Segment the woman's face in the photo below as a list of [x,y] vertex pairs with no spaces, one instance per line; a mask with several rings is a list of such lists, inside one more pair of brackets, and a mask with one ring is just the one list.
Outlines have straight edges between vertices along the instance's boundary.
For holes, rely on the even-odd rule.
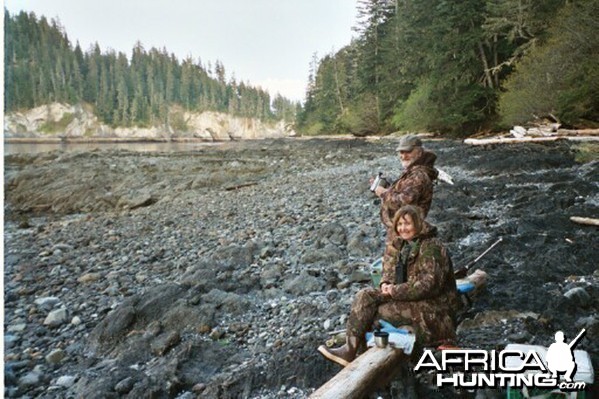
[[416,235],[416,229],[412,218],[410,214],[406,214],[401,216],[398,221],[396,225],[396,230],[399,236],[404,240],[412,240]]

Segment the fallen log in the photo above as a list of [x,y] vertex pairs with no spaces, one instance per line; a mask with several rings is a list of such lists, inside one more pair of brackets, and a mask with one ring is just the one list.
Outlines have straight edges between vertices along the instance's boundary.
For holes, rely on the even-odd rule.
[[372,347],[352,362],[310,396],[309,399],[337,399],[341,398],[350,399],[360,399],[379,388],[384,386],[390,382],[397,373],[401,371],[401,361],[408,362],[408,356],[400,349],[396,349],[390,345],[384,348]]
[[585,142],[599,142],[599,137],[593,136],[559,136],[558,138],[564,139],[564,138],[570,141]]
[[465,144],[474,145],[502,144],[508,144],[530,142],[544,142],[555,141],[561,138],[556,137],[528,137],[514,138],[498,137],[500,138],[476,139],[465,139],[464,142]]
[[569,219],[573,222],[580,224],[586,225],[599,226],[599,219],[593,218],[582,217],[574,216],[573,216]]
[[556,132],[558,136],[595,136],[599,135],[599,129],[585,129],[579,130],[563,129],[559,128]]
[[550,142],[559,140],[582,141],[599,141],[599,137],[591,136],[553,136],[549,137],[531,137],[511,138],[501,137],[497,138],[479,139],[465,139],[463,143],[470,145],[478,145],[501,144],[513,144],[517,143],[538,142]]

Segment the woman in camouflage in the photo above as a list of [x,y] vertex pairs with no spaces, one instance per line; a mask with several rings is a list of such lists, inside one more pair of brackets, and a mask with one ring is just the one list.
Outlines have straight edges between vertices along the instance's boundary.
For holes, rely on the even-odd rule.
[[455,342],[455,320],[459,302],[453,270],[445,247],[435,237],[437,229],[424,221],[418,208],[407,204],[399,209],[393,220],[393,238],[388,241],[383,259],[383,271],[379,288],[366,288],[359,291],[353,302],[347,324],[347,342],[341,348],[333,349],[322,346],[318,347],[319,352],[327,358],[344,366],[350,363],[356,356],[357,352],[365,346],[365,333],[371,330],[376,320],[383,319],[397,326],[410,326],[416,335],[416,343],[426,346]]

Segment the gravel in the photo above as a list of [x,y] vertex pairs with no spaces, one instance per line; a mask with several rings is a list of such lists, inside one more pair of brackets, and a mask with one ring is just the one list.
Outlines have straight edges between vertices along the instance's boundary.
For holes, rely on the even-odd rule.
[[[376,139],[290,139],[238,142],[175,153],[140,153],[124,151],[56,152],[34,155],[10,155],[5,158],[5,213],[4,260],[5,396],[11,397],[60,398],[80,397],[235,398],[305,398],[340,370],[320,357],[314,349],[343,328],[354,293],[369,284],[369,265],[383,253],[384,230],[378,216],[379,204],[368,190],[368,178],[379,171],[397,177],[400,163],[393,155],[396,138]],[[489,285],[463,316],[458,335],[462,347],[493,349],[514,342],[548,346],[559,328],[572,338],[584,326],[588,333],[576,349],[586,349],[596,365],[599,357],[599,274],[596,262],[596,227],[573,224],[569,216],[599,216],[599,163],[577,164],[569,144],[469,147],[453,140],[425,142],[439,156],[437,165],[454,177],[455,186],[438,183],[429,218],[451,250],[456,267],[469,262],[499,237],[504,241],[475,265],[489,273]],[[421,384],[416,388],[421,397],[455,397],[465,394],[447,390],[433,391]]]

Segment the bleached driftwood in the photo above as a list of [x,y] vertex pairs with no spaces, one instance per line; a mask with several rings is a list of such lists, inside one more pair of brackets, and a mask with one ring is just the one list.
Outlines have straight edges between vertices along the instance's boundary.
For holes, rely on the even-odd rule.
[[408,356],[404,354],[402,350],[396,349],[389,345],[384,348],[372,347],[352,362],[310,396],[309,399],[337,399],[341,398],[350,399],[360,399],[372,392],[378,387],[386,385],[400,369],[401,361],[408,361]]
[[558,129],[557,131],[557,135],[560,136],[599,136],[599,129],[586,129],[580,130],[562,129]]
[[501,137],[497,138],[479,139],[465,139],[464,144],[475,145],[504,144],[524,143],[529,142],[550,142],[559,140],[582,141],[595,141],[599,142],[599,137],[595,136],[553,136],[549,137],[531,137],[511,138]]
[[599,136],[559,136],[559,138],[566,138],[566,139],[571,141],[588,142],[599,142]]
[[573,222],[580,224],[596,226],[599,226],[599,219],[583,217],[573,216],[569,219]]

